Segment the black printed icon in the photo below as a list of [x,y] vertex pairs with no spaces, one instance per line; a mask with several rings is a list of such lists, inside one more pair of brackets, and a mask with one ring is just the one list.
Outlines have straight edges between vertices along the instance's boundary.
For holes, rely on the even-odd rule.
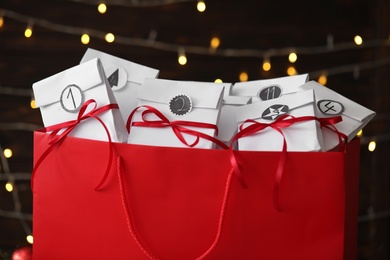
[[119,78],[119,69],[117,69],[108,77],[108,81],[112,89],[115,85],[116,87],[118,86]]
[[110,65],[107,67],[105,67],[105,73],[107,77],[107,81],[109,85],[113,91],[117,91],[125,87],[128,81],[128,75],[125,69],[121,67],[119,67],[115,65]]
[[275,104],[266,109],[262,114],[261,118],[268,120],[274,120],[279,117],[285,114],[289,111],[289,109],[287,105]]
[[178,95],[171,99],[169,106],[170,110],[173,114],[181,116],[189,113],[192,109],[192,102],[189,96],[185,95]]
[[344,107],[340,102],[332,100],[321,100],[317,102],[317,106],[320,112],[326,115],[340,115],[344,111]]
[[66,86],[63,90],[60,97],[60,103],[63,109],[68,112],[77,112],[80,108],[84,102],[84,94],[79,86],[78,86],[74,84],[69,84],[71,85]]
[[280,97],[282,90],[279,85],[272,85],[261,89],[258,93],[258,98],[263,101],[273,99]]

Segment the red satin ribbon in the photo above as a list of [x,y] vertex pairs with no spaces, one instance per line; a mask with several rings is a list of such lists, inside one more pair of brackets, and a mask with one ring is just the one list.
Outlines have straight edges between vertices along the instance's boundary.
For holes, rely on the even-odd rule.
[[[246,120],[244,123],[240,125],[240,131],[233,138],[230,147],[231,152],[230,160],[236,174],[239,178],[241,185],[245,188],[247,187],[238,163],[234,155],[232,147],[235,141],[236,141],[240,138],[252,135],[263,130],[268,127],[272,128],[279,132],[283,137],[283,144],[281,156],[278,163],[277,170],[275,177],[274,192],[274,205],[277,210],[280,211],[279,200],[279,196],[280,188],[284,170],[284,165],[286,160],[287,152],[287,143],[284,135],[281,129],[288,127],[293,124],[306,121],[315,120],[319,122],[321,127],[325,127],[337,134],[339,141],[339,149],[344,150],[347,139],[346,135],[338,131],[334,124],[342,121],[342,117],[338,116],[329,118],[318,118],[314,116],[310,116],[294,117],[286,114],[276,119],[276,120],[271,123],[261,123],[251,119]],[[250,123],[250,125],[244,128],[244,124]]]
[[[181,142],[188,147],[192,147],[196,146],[201,138],[211,141],[219,146],[224,149],[229,149],[229,147],[219,140],[213,137],[198,131],[192,130],[185,127],[195,127],[213,129],[216,131],[216,135],[218,135],[218,128],[216,125],[207,123],[186,121],[179,120],[169,121],[162,113],[152,106],[144,105],[135,108],[130,115],[127,121],[126,126],[129,133],[130,133],[130,126],[147,127],[171,127],[174,133]],[[138,122],[131,122],[135,112],[141,108],[146,108],[142,113],[142,121]],[[193,143],[188,143],[184,138],[183,134],[191,135],[197,137]],[[160,119],[152,120],[147,119],[147,114],[153,114]]]
[[[111,109],[117,109],[119,108],[117,104],[109,104],[99,108],[97,108],[97,104],[95,100],[91,99],[84,103],[80,109],[78,114],[77,119],[61,123],[44,128],[40,131],[48,132],[52,131],[48,137],[48,142],[49,146],[40,157],[34,167],[32,173],[31,184],[32,190],[34,185],[33,183],[37,168],[50,153],[54,149],[55,145],[59,145],[72,130],[81,122],[89,118],[93,118],[99,121],[103,127],[106,133],[108,138],[109,148],[109,160],[106,169],[105,173],[102,179],[95,189],[98,190],[104,183],[108,176],[111,167],[112,161],[113,148],[112,143],[111,137],[108,129],[104,122],[100,119],[97,115]],[[94,105],[90,111],[86,112],[87,109],[90,104]],[[62,133],[58,134],[63,128],[64,130]]]

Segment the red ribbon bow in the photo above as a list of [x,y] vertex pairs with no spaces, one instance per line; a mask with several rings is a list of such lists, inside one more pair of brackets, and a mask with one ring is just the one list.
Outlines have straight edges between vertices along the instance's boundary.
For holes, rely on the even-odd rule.
[[[198,131],[192,130],[185,127],[195,127],[213,129],[216,131],[216,135],[218,135],[218,128],[216,125],[207,123],[199,122],[186,121],[180,120],[169,121],[162,113],[152,106],[145,105],[137,107],[133,110],[128,119],[126,125],[128,131],[130,134],[130,126],[149,127],[171,127],[174,133],[181,142],[188,147],[192,147],[196,146],[201,138],[208,140],[218,145],[224,149],[229,149],[228,146],[219,140],[213,137]],[[142,113],[142,121],[138,122],[131,122],[135,112],[141,108],[146,108]],[[188,143],[183,134],[191,135],[197,137],[193,143]],[[155,120],[151,120],[147,119],[147,114],[153,114],[159,118]]]
[[[117,104],[109,104],[99,108],[97,108],[97,103],[94,99],[90,99],[83,104],[80,109],[78,114],[77,119],[61,123],[44,128],[40,131],[51,132],[48,137],[48,142],[49,146],[40,157],[33,168],[31,182],[32,190],[33,188],[33,182],[36,171],[39,166],[48,155],[54,148],[56,144],[59,145],[65,138],[76,126],[84,120],[89,118],[93,118],[99,121],[103,127],[106,133],[108,138],[109,148],[109,159],[105,173],[102,179],[95,189],[98,190],[104,183],[108,176],[112,162],[112,158],[113,150],[111,137],[108,129],[104,122],[100,119],[97,115],[111,109],[117,109],[119,108]],[[87,109],[90,104],[94,105],[90,111],[86,112]],[[64,129],[62,133],[58,133],[63,129]]]
[[[284,135],[281,129],[288,127],[293,124],[306,121],[315,120],[319,122],[321,127],[325,127],[337,134],[339,141],[339,150],[345,149],[345,143],[347,140],[347,136],[344,134],[338,131],[334,124],[343,121],[341,116],[332,117],[328,118],[318,118],[314,116],[310,116],[294,117],[286,114],[281,116],[274,121],[270,123],[261,123],[251,119],[246,120],[243,124],[240,125],[240,131],[233,138],[230,147],[232,154],[230,157],[231,163],[235,172],[238,177],[242,187],[246,188],[247,186],[245,182],[241,171],[235,156],[234,155],[232,147],[235,141],[236,141],[240,138],[252,135],[268,127],[272,128],[279,132],[283,137],[283,144],[281,156],[278,164],[277,171],[275,176],[274,195],[274,205],[277,210],[280,211],[279,200],[279,194],[281,182],[284,170],[284,165],[286,160],[287,152],[287,143]],[[244,128],[244,124],[251,123],[250,125]]]

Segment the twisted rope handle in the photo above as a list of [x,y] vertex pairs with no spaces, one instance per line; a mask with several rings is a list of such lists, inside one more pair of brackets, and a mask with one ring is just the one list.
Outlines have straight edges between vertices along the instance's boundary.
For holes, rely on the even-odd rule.
[[[130,206],[126,196],[126,187],[124,184],[122,169],[122,159],[118,154],[117,159],[117,173],[118,175],[120,192],[122,204],[125,214],[128,229],[131,235],[138,246],[141,250],[149,259],[154,260],[158,260],[159,258],[147,248],[145,244],[141,240],[136,232],[134,228],[134,222],[131,216]],[[196,260],[204,259],[207,256],[213,251],[219,242],[221,237],[223,225],[225,218],[226,209],[229,195],[230,191],[232,177],[234,173],[233,168],[228,174],[225,186],[223,198],[220,211],[217,231],[214,240],[206,251],[196,258]]]

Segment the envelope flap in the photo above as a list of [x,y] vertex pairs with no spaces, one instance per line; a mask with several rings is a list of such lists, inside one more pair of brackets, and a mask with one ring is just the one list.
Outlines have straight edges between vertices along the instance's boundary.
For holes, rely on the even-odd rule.
[[88,48],[83,57],[80,63],[83,63],[87,61],[98,57],[101,61],[105,72],[108,78],[114,74],[112,73],[118,73],[119,68],[119,73],[124,70],[127,81],[133,82],[138,84],[142,84],[145,78],[149,77],[154,78],[158,76],[159,70],[155,69],[142,65],[117,57],[94,49]]
[[222,84],[224,87],[224,94],[225,98],[226,96],[230,96],[231,95],[231,91],[233,84],[231,83],[219,83],[217,84]]
[[223,99],[223,103],[226,105],[245,105],[250,103],[251,101],[251,97],[235,96],[224,96]]
[[185,81],[178,81],[161,79],[147,78],[144,82],[143,86],[138,95],[138,99],[167,104],[175,97],[179,95],[185,95],[190,97],[193,107],[204,108],[217,108],[220,103],[221,102],[224,88],[221,84],[201,82]]
[[71,85],[75,85],[79,88],[81,92],[87,91],[89,89],[101,84],[103,81],[102,77],[103,73],[101,64],[99,59],[95,58],[87,62],[73,67],[58,73],[35,83],[32,86],[34,94],[37,107],[48,105],[59,101],[62,93],[64,89]]
[[260,91],[266,92],[271,97],[266,99],[276,98],[282,95],[292,93],[298,91],[297,87],[307,82],[308,78],[308,74],[302,74],[300,75],[288,76],[276,78],[260,80],[249,81],[245,82],[239,82],[234,84],[231,91],[231,95],[242,96],[248,96],[253,97],[258,96]]
[[242,122],[248,119],[258,119],[262,117],[263,112],[272,107],[276,106],[286,113],[297,108],[307,105],[314,102],[314,93],[312,89],[307,91],[297,92],[292,94],[286,95],[279,98],[261,102],[257,102],[250,104],[237,107],[236,120],[238,122]]
[[314,81],[310,81],[300,87],[303,90],[313,89],[315,93],[316,104],[319,112],[324,116],[333,116],[340,113],[345,116],[347,116],[358,121],[363,121],[375,115],[375,112],[371,110],[366,108],[359,104],[351,100],[328,88]]

